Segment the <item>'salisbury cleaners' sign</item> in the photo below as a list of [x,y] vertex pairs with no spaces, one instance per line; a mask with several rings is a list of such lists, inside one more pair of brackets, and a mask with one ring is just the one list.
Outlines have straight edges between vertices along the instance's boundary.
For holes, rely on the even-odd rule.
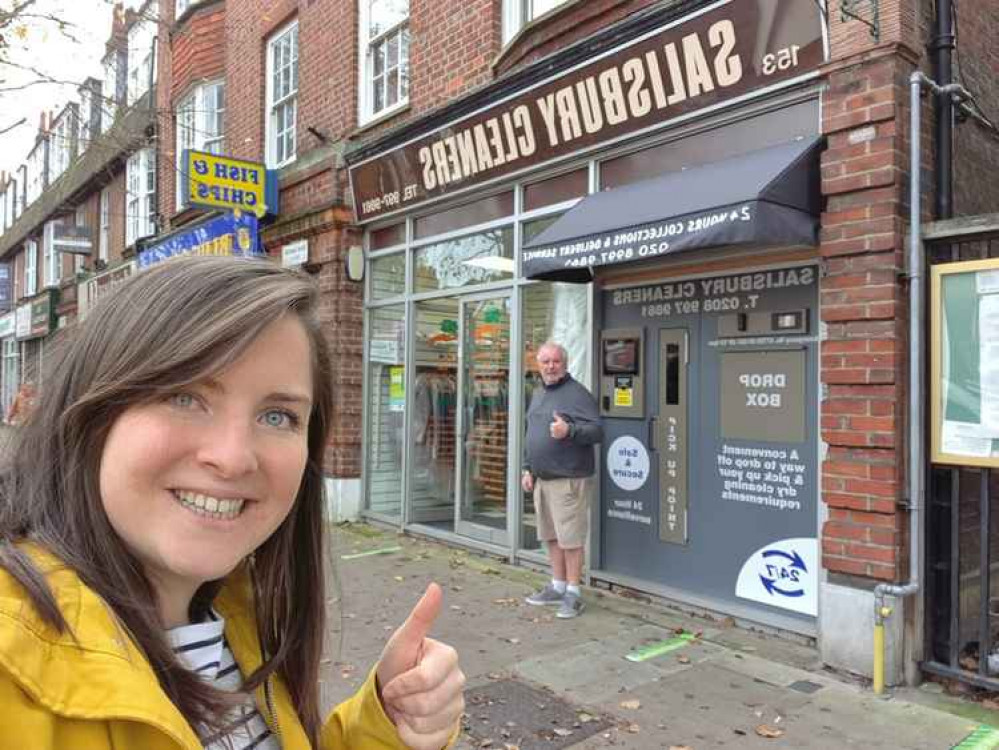
[[781,86],[813,73],[824,60],[821,7],[810,0],[767,2],[760,0],[725,0],[614,50],[576,69],[543,81],[507,100],[459,120],[386,153],[377,155],[351,166],[351,182],[358,219],[364,221],[417,204],[422,201],[542,164],[647,128],[662,127],[688,114]]

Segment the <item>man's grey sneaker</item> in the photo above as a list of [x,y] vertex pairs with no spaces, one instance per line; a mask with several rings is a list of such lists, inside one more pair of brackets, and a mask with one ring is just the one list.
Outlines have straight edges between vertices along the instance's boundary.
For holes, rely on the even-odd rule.
[[584,609],[585,605],[579,594],[566,592],[561,602],[560,607],[555,616],[562,619],[567,619],[577,617]]
[[531,605],[539,606],[550,605],[559,605],[563,602],[564,594],[558,592],[550,582],[542,589],[530,595],[526,598],[526,602]]

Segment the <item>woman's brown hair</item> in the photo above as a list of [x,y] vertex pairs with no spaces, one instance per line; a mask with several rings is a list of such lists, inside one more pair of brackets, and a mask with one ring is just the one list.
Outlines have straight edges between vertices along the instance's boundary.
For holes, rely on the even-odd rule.
[[[97,308],[67,338],[45,380],[35,410],[16,434],[0,488],[0,564],[25,587],[39,613],[62,633],[68,627],[44,578],[17,543],[34,540],[74,570],[82,581],[106,601],[149,660],[164,691],[193,726],[224,732],[225,710],[232,702],[179,664],[167,642],[157,614],[154,592],[138,561],[112,529],[99,496],[99,468],[108,431],[124,410],[216,374],[238,358],[266,326],[289,314],[301,321],[311,342],[314,392],[308,432],[308,461],[293,508],[276,532],[255,551],[250,569],[264,665],[247,679],[244,689],[253,690],[275,673],[286,683],[308,737],[319,746],[318,672],[325,622],[323,566],[322,463],[332,412],[329,352],[318,321],[318,289],[311,278],[261,259],[197,257],[171,260],[139,274]],[[191,618],[201,619],[222,582],[205,583],[192,601]]]

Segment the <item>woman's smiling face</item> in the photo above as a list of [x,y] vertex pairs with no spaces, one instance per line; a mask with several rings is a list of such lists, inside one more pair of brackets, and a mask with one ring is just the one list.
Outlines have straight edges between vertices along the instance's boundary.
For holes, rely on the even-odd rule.
[[290,313],[266,327],[245,352],[227,368],[215,376],[157,400],[128,407],[112,424],[103,451],[99,475],[101,500],[112,527],[140,562],[154,587],[164,619],[186,618],[187,602],[202,583],[224,577],[276,530],[294,505],[308,457],[308,426],[314,392],[310,341],[302,323]]

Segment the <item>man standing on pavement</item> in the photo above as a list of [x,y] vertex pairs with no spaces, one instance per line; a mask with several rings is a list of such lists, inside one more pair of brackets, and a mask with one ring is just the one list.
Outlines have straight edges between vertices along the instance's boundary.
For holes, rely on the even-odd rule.
[[544,387],[535,390],[528,410],[522,488],[528,492],[533,491],[539,539],[546,543],[554,579],[542,589],[526,598],[528,605],[558,605],[557,618],[574,618],[583,610],[580,587],[585,545],[589,526],[589,504],[593,491],[595,466],[594,445],[602,441],[603,433],[596,401],[589,391],[567,373],[567,351],[559,343],[547,342],[538,350],[537,359]]

